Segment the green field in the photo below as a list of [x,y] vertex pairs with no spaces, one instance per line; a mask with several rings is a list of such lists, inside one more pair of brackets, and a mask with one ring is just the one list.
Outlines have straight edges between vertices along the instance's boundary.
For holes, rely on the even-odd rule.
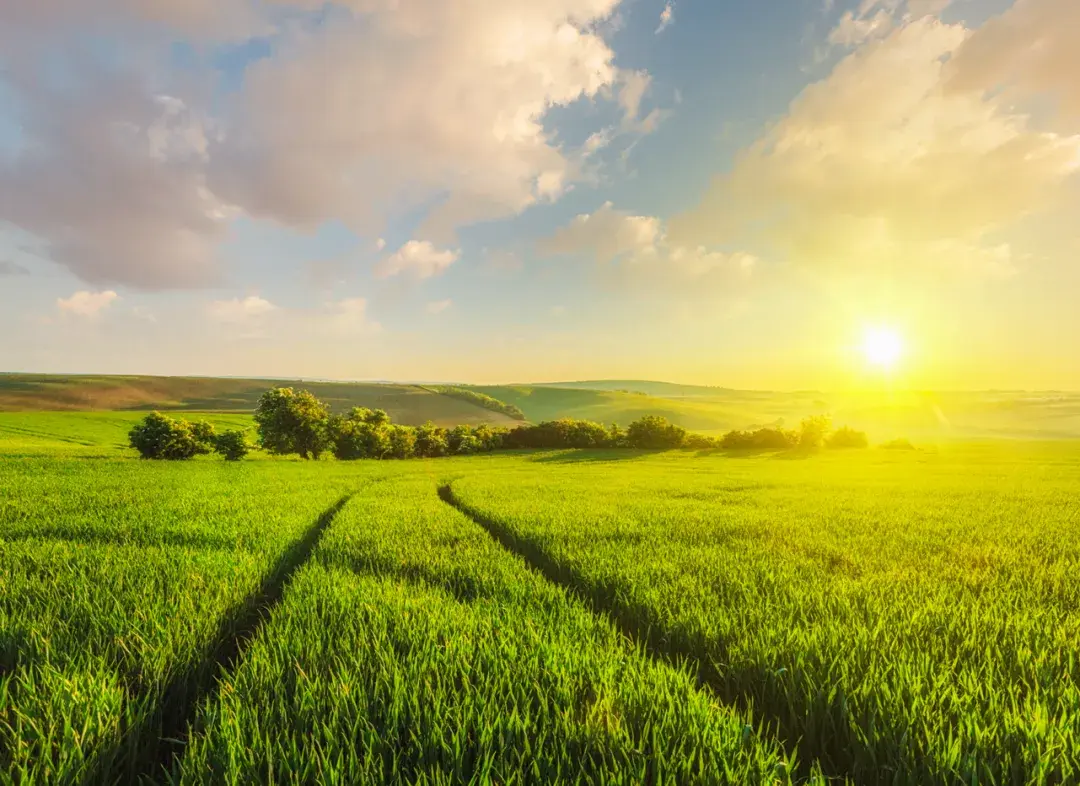
[[[646,415],[660,415],[691,431],[718,436],[728,430],[780,425],[790,428],[809,415],[830,414],[836,422],[867,431],[877,444],[900,436],[923,443],[1006,438],[1030,440],[1080,439],[1080,394],[1057,392],[904,392],[880,391],[859,393],[745,391],[641,381],[598,381],[532,385],[457,386],[487,395],[522,411],[531,423],[566,417],[624,426]],[[192,413],[250,413],[265,389],[283,385],[308,389],[339,413],[356,406],[386,410],[394,422],[417,426],[429,420],[443,426],[484,423],[512,428],[521,421],[452,395],[441,395],[422,385],[311,381],[133,376],[73,376],[0,374],[0,417],[7,413],[95,411],[110,419],[115,412],[178,411],[191,418]]]
[[[1071,440],[947,442],[916,451],[850,450],[811,455],[560,451],[412,461],[311,462],[263,457],[233,465],[208,456],[182,463],[141,461],[122,443],[138,412],[0,414],[0,783],[620,783],[1070,784],[1080,780],[1080,443]],[[220,425],[243,424],[248,416],[214,414]]]

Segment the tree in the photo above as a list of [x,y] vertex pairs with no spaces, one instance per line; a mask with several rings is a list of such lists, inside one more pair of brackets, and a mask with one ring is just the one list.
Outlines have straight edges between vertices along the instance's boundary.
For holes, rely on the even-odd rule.
[[833,449],[854,448],[866,448],[870,444],[866,433],[845,426],[838,429],[830,435],[826,441],[826,446]]
[[431,458],[445,456],[449,450],[446,430],[434,425],[429,421],[415,430],[415,454],[420,457]]
[[676,425],[672,424],[663,416],[649,415],[631,423],[627,430],[627,443],[631,448],[661,450],[681,447],[685,441],[687,434],[686,430]]
[[260,442],[265,449],[272,453],[281,455],[295,453],[306,459],[316,459],[328,446],[328,432],[329,408],[308,391],[295,391],[291,388],[277,388],[268,391],[261,396],[255,412],[255,416]]
[[251,447],[248,443],[245,430],[228,430],[217,436],[214,442],[214,450],[228,461],[239,461],[247,455]]
[[396,459],[406,459],[411,458],[415,455],[416,439],[416,429],[403,425],[392,425],[387,428],[388,449],[388,457]]
[[185,420],[177,420],[155,412],[147,416],[129,431],[129,443],[144,458],[170,460],[187,460],[205,451],[204,446],[196,436],[194,427]]
[[192,433],[198,445],[198,454],[208,454],[214,449],[216,438],[215,430],[212,424],[205,421],[198,421],[191,425]]
[[332,419],[329,429],[333,453],[338,460],[382,459],[392,450],[387,427],[374,425],[366,421],[362,415],[355,417],[355,411],[349,417]]
[[822,447],[831,430],[831,419],[827,416],[819,415],[806,418],[800,422],[799,437],[799,447],[806,449],[816,449]]

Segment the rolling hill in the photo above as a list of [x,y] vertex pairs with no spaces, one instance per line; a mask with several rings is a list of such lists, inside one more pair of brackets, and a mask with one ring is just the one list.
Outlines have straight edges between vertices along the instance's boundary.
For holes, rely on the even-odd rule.
[[395,422],[417,425],[429,420],[439,425],[475,424],[483,423],[511,426],[517,423],[513,418],[452,397],[435,393],[413,385],[288,380],[133,376],[76,376],[0,374],[0,411],[178,411],[251,413],[264,390],[278,386],[303,387],[330,404],[334,411],[344,411],[355,406],[385,409]]

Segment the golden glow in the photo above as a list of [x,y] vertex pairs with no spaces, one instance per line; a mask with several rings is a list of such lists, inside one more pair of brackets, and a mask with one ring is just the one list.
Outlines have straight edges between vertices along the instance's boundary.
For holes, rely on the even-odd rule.
[[865,359],[870,365],[889,372],[895,368],[903,353],[903,341],[898,332],[891,328],[883,327],[866,328],[863,338],[862,348]]

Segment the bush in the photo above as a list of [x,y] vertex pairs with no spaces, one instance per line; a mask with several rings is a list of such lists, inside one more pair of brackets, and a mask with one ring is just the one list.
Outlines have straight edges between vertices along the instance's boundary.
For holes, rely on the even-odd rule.
[[254,415],[261,445],[271,453],[282,455],[295,453],[306,459],[316,459],[329,445],[328,425],[329,421],[329,408],[308,391],[295,391],[291,388],[277,388],[268,391],[261,396]]
[[678,448],[684,444],[687,436],[686,430],[669,422],[666,418],[661,416],[649,415],[631,423],[627,430],[626,443],[633,448],[660,450]]
[[820,415],[807,418],[800,423],[798,446],[805,449],[816,449],[822,447],[831,431],[831,421],[829,417]]
[[826,441],[826,447],[833,449],[867,448],[869,443],[866,433],[845,426],[838,429],[831,434]]
[[214,449],[228,461],[239,461],[249,453],[251,446],[248,444],[245,430],[228,430],[217,436],[214,443]]
[[514,419],[522,421],[526,419],[522,410],[515,405],[509,404],[481,392],[461,387],[441,385],[426,386],[427,390],[443,395],[465,401],[488,410],[504,414]]
[[414,451],[416,456],[427,458],[444,457],[449,451],[446,430],[436,426],[431,421],[415,429],[415,444]]
[[908,440],[904,438],[899,438],[883,443],[880,447],[884,449],[893,450],[916,450],[916,447]]
[[[177,420],[155,412],[147,416],[129,431],[129,443],[143,458],[166,460],[185,460],[208,451],[206,445],[196,434],[196,428],[186,420]],[[199,433],[205,435],[207,430],[200,428]]]
[[698,450],[707,450],[714,449],[720,446],[720,441],[711,437],[705,435],[694,433],[689,433],[686,437],[683,446],[685,449]]
[[415,455],[416,437],[416,429],[403,425],[392,425],[387,428],[388,453],[386,457],[397,459],[406,459],[411,458]]
[[381,459],[391,452],[391,446],[388,427],[367,422],[361,418],[351,416],[332,418],[328,429],[331,442],[333,455],[340,460]]
[[734,430],[724,435],[720,442],[722,448],[730,450],[786,450],[796,447],[800,442],[800,433],[777,428],[766,427],[751,431]]

